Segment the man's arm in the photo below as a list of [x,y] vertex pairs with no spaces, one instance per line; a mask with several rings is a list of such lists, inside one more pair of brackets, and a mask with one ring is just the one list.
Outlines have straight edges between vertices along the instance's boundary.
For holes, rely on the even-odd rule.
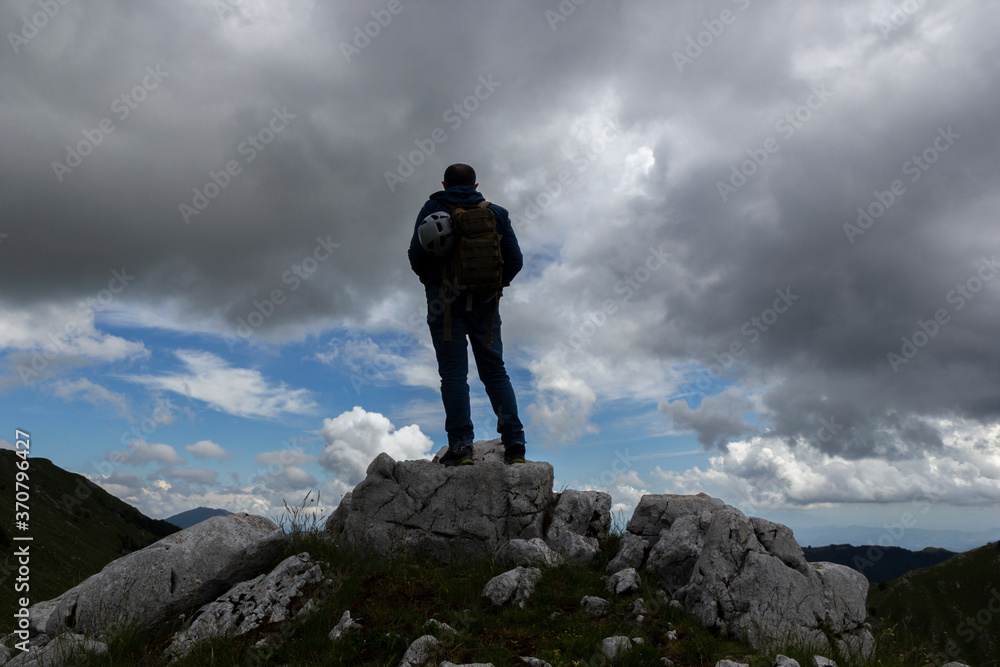
[[501,236],[501,250],[503,259],[502,276],[504,286],[508,286],[523,266],[523,255],[517,239],[507,210],[497,205],[492,205],[496,210]]
[[436,266],[434,258],[424,250],[420,242],[417,230],[424,219],[430,212],[431,204],[429,201],[421,210],[417,217],[414,227],[408,254],[409,261],[412,269],[420,279],[422,283],[426,283],[429,274]]

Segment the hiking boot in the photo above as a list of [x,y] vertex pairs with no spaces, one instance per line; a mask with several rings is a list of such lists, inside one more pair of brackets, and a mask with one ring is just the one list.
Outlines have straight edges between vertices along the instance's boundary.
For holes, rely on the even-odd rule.
[[504,458],[504,462],[508,464],[525,463],[525,447],[524,443],[516,443],[505,447]]
[[473,456],[473,449],[471,445],[467,445],[456,449],[449,447],[448,451],[440,458],[440,463],[446,466],[472,465],[474,463]]

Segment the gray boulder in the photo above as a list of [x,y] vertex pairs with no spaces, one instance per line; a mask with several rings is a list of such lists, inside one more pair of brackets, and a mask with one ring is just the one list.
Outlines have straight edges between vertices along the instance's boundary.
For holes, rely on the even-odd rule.
[[411,643],[397,667],[425,667],[434,660],[434,658],[440,648],[440,642],[432,635],[427,634],[418,638]]
[[470,466],[446,467],[428,460],[396,461],[383,452],[369,466],[366,477],[331,516],[326,526],[332,537],[356,552],[378,558],[405,558],[424,557],[438,562],[447,563],[486,557],[510,540],[542,537],[544,517],[552,498],[553,469],[549,463],[533,462],[509,466],[501,462],[479,461]]
[[[643,498],[637,512],[643,520],[630,522],[626,529],[644,537],[659,528],[659,536],[646,561],[646,572],[708,627],[735,637],[746,637],[755,648],[773,647],[790,640],[821,651],[838,650],[864,657],[870,656],[875,644],[865,620],[868,580],[847,567],[826,563],[809,565],[789,528],[758,518],[751,518],[718,500],[701,495],[683,502],[677,497]],[[691,512],[683,515],[681,508],[685,507]]]
[[101,571],[52,601],[35,606],[40,612],[32,615],[36,630],[52,637],[70,631],[99,638],[126,628],[132,628],[144,633],[156,631],[165,623],[176,621],[180,614],[192,611],[213,600],[236,584],[258,575],[271,567],[285,544],[284,533],[269,519],[244,513],[213,517],[112,562]]
[[703,493],[695,495],[643,495],[626,527],[626,531],[643,538],[651,548],[658,541],[662,530],[668,529],[677,518],[702,512],[718,510],[727,507],[723,501],[711,497]]
[[586,565],[595,557],[599,549],[598,540],[607,537],[610,521],[610,513],[611,499],[609,494],[596,491],[580,491],[569,489],[558,495],[552,514],[552,518],[545,537],[546,541],[553,550],[562,555],[575,564]]
[[608,493],[591,490],[583,491],[568,489],[558,494],[547,535],[553,535],[565,530],[585,536],[603,539],[607,537],[610,526],[611,497]]
[[602,642],[601,651],[608,660],[613,660],[621,654],[633,649],[633,642],[626,636],[617,635],[605,638]]
[[602,598],[595,596],[584,596],[581,600],[581,606],[586,613],[595,616],[602,616],[606,614],[610,611],[610,602]]
[[801,667],[800,664],[796,660],[780,654],[776,656],[776,657],[772,667]]
[[532,540],[516,539],[511,540],[499,550],[496,556],[497,560],[502,566],[509,567],[523,566],[528,567],[555,567],[564,562],[564,558],[551,549],[541,538],[532,538]]
[[606,571],[611,574],[630,567],[638,569],[644,564],[650,546],[645,539],[638,535],[626,531],[622,536],[617,555],[608,563]]
[[627,568],[616,573],[609,577],[606,583],[606,590],[610,593],[617,595],[624,595],[638,591],[640,587],[640,579],[637,571],[633,568]]
[[294,617],[304,606],[307,589],[319,583],[323,578],[320,566],[313,561],[308,553],[302,553],[284,560],[268,574],[262,574],[253,579],[239,583],[222,596],[198,610],[190,626],[174,636],[166,652],[170,656],[184,657],[200,643],[214,637],[242,635],[257,630],[267,624],[286,621]]
[[328,639],[332,642],[336,642],[349,632],[359,630],[363,627],[357,619],[352,619],[349,610],[345,610],[340,619],[328,635]]
[[5,667],[74,667],[88,662],[86,656],[99,657],[106,655],[108,651],[108,644],[95,640],[89,639],[82,635],[71,632],[67,632],[52,640],[34,645],[26,652],[19,652],[8,662],[0,662]]
[[534,592],[535,587],[541,578],[542,574],[538,568],[518,567],[496,576],[487,583],[482,592],[482,597],[488,598],[495,606],[504,606],[510,604],[523,608],[528,600]]

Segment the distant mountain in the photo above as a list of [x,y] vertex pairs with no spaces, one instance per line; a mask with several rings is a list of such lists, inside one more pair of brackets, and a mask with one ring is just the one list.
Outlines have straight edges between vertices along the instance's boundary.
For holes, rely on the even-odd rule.
[[956,661],[980,667],[1000,667],[1000,541],[955,556],[935,566],[913,571],[896,580],[881,583],[871,588],[868,597],[869,619],[886,628],[894,628],[893,632],[904,645],[908,643],[926,646],[934,664]]
[[963,552],[1000,540],[1000,526],[977,532],[950,530],[931,530],[912,527],[906,528],[899,524],[881,527],[861,526],[829,526],[794,529],[794,536],[801,546],[812,545],[850,544],[855,545],[886,545],[916,551],[929,547],[940,548],[955,552]]
[[948,550],[928,548],[920,551],[912,551],[898,547],[856,546],[843,544],[823,547],[804,547],[803,551],[808,562],[830,562],[848,566],[865,575],[871,583],[876,583],[895,579],[915,569],[933,566],[957,554]]
[[204,507],[199,507],[169,517],[164,520],[183,530],[197,524],[211,517],[231,514],[232,512],[222,509],[215,509]]
[[[101,569],[110,562],[178,531],[177,527],[165,521],[151,519],[82,476],[59,468],[46,458],[29,457],[28,521],[26,530],[16,529],[14,512],[16,492],[23,492],[15,483],[17,454],[11,450],[0,448],[0,509],[0,591],[0,634],[7,633],[14,609],[15,597],[28,596],[32,603],[54,598]],[[29,590],[16,592],[14,582],[18,568],[14,555],[15,546],[29,546],[30,561]],[[13,542],[15,536],[33,538],[30,542]]]

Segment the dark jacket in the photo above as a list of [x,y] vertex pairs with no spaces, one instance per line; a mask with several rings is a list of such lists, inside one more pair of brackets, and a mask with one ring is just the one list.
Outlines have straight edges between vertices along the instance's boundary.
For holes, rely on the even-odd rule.
[[[473,207],[485,199],[473,186],[456,186],[434,193],[424,205],[417,216],[408,253],[411,267],[426,287],[438,287],[442,279],[441,264],[440,260],[423,249],[418,236],[417,230],[427,215],[439,211],[449,211],[449,207],[443,202]],[[503,259],[502,277],[505,285],[509,284],[522,267],[523,257],[506,209],[492,203],[488,207],[496,215],[497,224],[496,229],[501,238],[501,251]]]

